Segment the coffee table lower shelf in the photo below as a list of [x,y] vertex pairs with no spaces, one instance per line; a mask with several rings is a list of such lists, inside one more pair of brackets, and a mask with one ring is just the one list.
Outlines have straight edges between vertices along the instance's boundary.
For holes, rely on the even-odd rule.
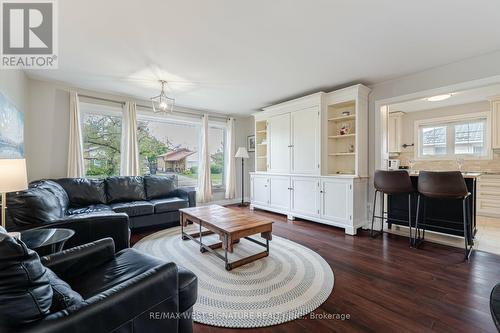
[[[245,237],[243,238],[265,248],[266,250],[244,258],[231,262],[228,259],[228,250],[234,243],[238,243],[240,240],[233,241],[232,244],[228,244],[229,240],[228,235],[224,233],[222,241],[214,244],[209,245],[203,244],[203,236],[215,234],[215,232],[208,230],[202,230],[202,223],[199,223],[199,232],[189,233],[184,232],[184,227],[181,223],[182,240],[191,240],[200,245],[200,252],[203,253],[208,251],[216,256],[225,263],[225,269],[229,271],[235,268],[252,262],[261,258],[269,256],[269,241],[268,237],[265,238],[266,244],[250,237]],[[222,247],[224,250],[224,256],[214,250]]]

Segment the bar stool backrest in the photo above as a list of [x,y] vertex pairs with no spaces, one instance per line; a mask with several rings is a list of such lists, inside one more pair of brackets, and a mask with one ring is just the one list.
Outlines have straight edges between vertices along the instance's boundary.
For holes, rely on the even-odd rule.
[[468,190],[463,175],[458,171],[442,172],[422,171],[419,173],[418,184],[418,191],[423,195],[430,198],[443,199],[462,199],[466,197],[468,193]]
[[407,171],[403,170],[385,171],[387,170],[376,170],[374,177],[374,185],[375,189],[386,194],[396,194],[411,193],[415,191],[411,182],[411,179]]

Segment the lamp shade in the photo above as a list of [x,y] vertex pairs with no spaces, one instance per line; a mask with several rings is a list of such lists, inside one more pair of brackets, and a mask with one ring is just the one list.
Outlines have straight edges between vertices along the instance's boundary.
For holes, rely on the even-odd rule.
[[26,164],[25,159],[0,159],[0,192],[4,193],[24,190],[28,188],[26,168]]
[[245,147],[239,147],[237,152],[235,156],[237,158],[249,158],[248,152],[247,151]]

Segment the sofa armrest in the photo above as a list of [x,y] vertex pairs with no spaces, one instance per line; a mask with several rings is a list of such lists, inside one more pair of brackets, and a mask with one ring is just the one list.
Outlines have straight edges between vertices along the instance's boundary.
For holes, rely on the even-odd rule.
[[113,239],[109,238],[105,238],[97,241],[68,249],[61,252],[46,256],[41,258],[42,264],[55,272],[62,280],[70,280],[96,267],[101,265],[105,262],[111,260],[115,257],[115,251]]
[[192,187],[182,187],[176,189],[170,193],[170,196],[174,196],[182,198],[189,201],[189,207],[195,207],[196,205],[196,190]]
[[114,240],[116,252],[129,247],[130,241],[129,219],[127,214],[123,213],[112,213],[98,213],[82,214],[66,216],[52,223],[44,225],[44,228],[67,228],[75,231],[75,235],[66,242],[65,248],[69,248],[92,242],[104,238],[110,237]]
[[114,287],[88,299],[81,305],[68,308],[64,310],[51,314],[42,320],[20,331],[27,333],[63,333],[82,332],[83,328],[85,332],[112,332],[135,319],[140,319],[142,325],[138,327],[136,331],[152,331],[148,328],[154,327],[155,319],[151,317],[150,311],[155,311],[155,307],[162,303],[162,310],[174,320],[162,318],[163,332],[177,332],[178,297],[177,266],[173,263],[166,263],[147,271]]

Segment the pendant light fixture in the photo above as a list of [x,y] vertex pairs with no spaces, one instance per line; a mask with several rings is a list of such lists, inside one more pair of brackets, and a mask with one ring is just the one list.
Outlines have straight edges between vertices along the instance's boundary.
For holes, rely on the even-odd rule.
[[175,99],[167,96],[165,92],[165,86],[168,82],[164,80],[158,80],[161,84],[161,91],[160,95],[151,98],[154,113],[172,113],[175,102]]

